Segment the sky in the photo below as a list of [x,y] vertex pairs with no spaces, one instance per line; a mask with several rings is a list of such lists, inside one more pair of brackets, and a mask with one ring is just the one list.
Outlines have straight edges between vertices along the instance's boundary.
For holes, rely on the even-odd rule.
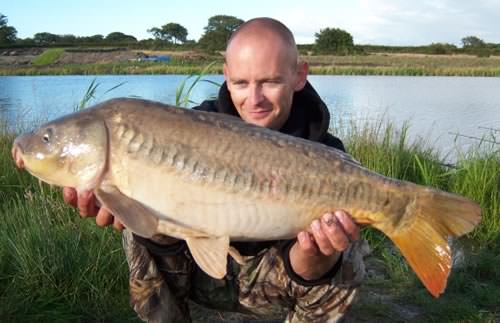
[[7,16],[8,24],[16,28],[19,38],[31,37],[38,32],[47,32],[55,34],[71,34],[78,36],[105,35],[117,31],[134,36],[138,39],[153,38],[146,30],[172,22],[179,23],[188,29],[188,39],[198,40],[203,33],[208,20],[212,16],[221,14],[234,16],[244,20],[265,16],[280,20],[289,27],[294,34],[298,44],[314,43],[316,33],[325,28],[340,28],[350,33],[353,37],[355,44],[415,46],[441,42],[454,44],[460,47],[462,37],[473,35],[492,43],[500,43],[500,0],[422,0],[418,1],[404,0],[287,0],[267,1],[255,0],[250,1],[224,0],[200,1],[184,0],[180,1],[156,0],[133,1],[125,0],[87,0],[83,1],[51,0],[0,0],[0,13]]

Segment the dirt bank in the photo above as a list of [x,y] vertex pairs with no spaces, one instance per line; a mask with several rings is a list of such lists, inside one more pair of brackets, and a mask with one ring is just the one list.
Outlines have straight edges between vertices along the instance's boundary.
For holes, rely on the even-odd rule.
[[[84,48],[80,49],[70,48],[65,50],[63,54],[51,65],[58,66],[69,64],[104,64],[138,60],[144,58],[152,56],[168,56],[179,59],[191,60],[204,59],[206,55],[193,51],[172,51],[134,50],[123,48]],[[47,49],[41,48],[23,48],[21,49],[4,49],[0,50],[0,66],[22,66],[31,65],[33,60]]]
[[45,50],[42,48],[18,48],[14,49],[0,49],[0,65],[15,65],[19,66],[24,65],[30,65],[33,60]]

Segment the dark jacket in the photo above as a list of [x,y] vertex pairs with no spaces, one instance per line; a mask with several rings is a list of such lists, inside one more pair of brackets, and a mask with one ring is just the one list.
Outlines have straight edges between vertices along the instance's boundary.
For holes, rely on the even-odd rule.
[[[302,91],[295,92],[292,103],[292,106],[289,118],[280,130],[283,133],[321,143],[345,151],[344,146],[340,139],[328,133],[330,121],[330,114],[325,104],[308,81]],[[229,114],[238,117],[240,117],[231,99],[226,83],[223,83],[219,91],[218,98],[214,100],[207,100],[192,109],[203,111]],[[329,278],[335,274],[341,261],[323,278],[317,281],[311,282],[305,282],[291,270],[290,263],[288,257],[288,251],[294,240],[279,242],[282,247],[282,253],[287,271],[293,280],[306,285],[315,285],[327,282]],[[186,246],[184,241],[175,244],[170,246],[161,246],[149,240],[136,236],[137,240],[148,248],[153,255],[172,255],[183,251]],[[241,254],[246,256],[255,255],[262,250],[275,244],[279,241],[264,241],[262,242],[231,242],[231,245],[235,247]]]

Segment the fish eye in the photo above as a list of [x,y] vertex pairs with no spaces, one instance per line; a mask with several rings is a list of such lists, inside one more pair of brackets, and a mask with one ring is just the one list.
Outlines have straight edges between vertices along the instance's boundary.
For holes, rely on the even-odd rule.
[[42,141],[45,143],[50,143],[52,136],[52,130],[51,128],[47,128],[42,137]]

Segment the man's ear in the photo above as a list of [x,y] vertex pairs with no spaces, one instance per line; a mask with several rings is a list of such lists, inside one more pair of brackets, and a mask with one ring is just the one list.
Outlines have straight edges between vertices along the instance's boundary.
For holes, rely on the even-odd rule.
[[297,79],[294,91],[299,91],[303,89],[307,81],[308,69],[309,69],[308,64],[307,62],[299,62],[297,65]]
[[223,66],[223,72],[224,78],[227,83],[230,83],[228,82],[229,80],[229,76],[227,63],[224,63]]

